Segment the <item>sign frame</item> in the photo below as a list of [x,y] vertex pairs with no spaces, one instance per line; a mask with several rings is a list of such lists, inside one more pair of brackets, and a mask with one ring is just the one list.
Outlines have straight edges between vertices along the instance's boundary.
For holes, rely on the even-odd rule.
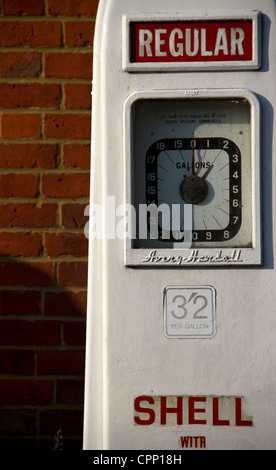
[[[122,67],[125,72],[158,72],[162,71],[167,72],[188,71],[186,72],[197,71],[213,71],[246,70],[259,69],[261,66],[261,13],[256,11],[244,12],[237,13],[229,12],[205,13],[197,13],[159,14],[138,14],[124,15],[122,19]],[[245,21],[252,20],[252,60],[226,61],[171,62],[131,62],[131,24],[139,22],[147,23],[178,22],[200,22],[198,23],[217,21]]]

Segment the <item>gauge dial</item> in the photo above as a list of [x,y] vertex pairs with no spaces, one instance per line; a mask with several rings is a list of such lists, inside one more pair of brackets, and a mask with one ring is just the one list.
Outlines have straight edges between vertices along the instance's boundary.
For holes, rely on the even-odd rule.
[[[208,241],[212,242],[228,240],[234,237],[240,229],[242,220],[241,155],[239,148],[233,141],[223,137],[205,137],[197,138],[193,136],[186,138],[162,139],[153,143],[146,152],[146,191],[147,205],[155,204],[159,207],[166,202],[172,212],[172,204],[178,205],[181,214],[179,231],[184,231],[184,216],[183,205],[188,204],[192,205],[192,236],[194,241]],[[170,236],[164,236],[165,227],[162,223],[162,213],[159,213],[158,239],[176,241],[173,232],[170,228]]]
[[[185,241],[187,226],[191,242],[190,247],[206,248],[235,247],[251,247],[253,242],[252,209],[252,175],[251,156],[252,148],[251,125],[251,106],[247,98],[219,98],[159,99],[137,100],[132,108],[133,124],[133,183],[132,191],[136,214],[137,235],[133,247],[176,248],[175,243]],[[158,208],[156,218],[149,213],[146,220],[147,239],[141,237],[139,211],[141,205]],[[151,228],[154,224],[156,230],[153,237]],[[179,216],[173,211],[178,208]]]

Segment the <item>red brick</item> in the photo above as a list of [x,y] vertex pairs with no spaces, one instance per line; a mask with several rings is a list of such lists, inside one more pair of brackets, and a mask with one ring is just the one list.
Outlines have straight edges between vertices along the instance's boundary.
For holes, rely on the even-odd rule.
[[40,123],[40,116],[37,114],[2,114],[2,138],[38,138],[41,136]]
[[0,359],[0,374],[30,375],[34,374],[35,366],[35,354],[33,351],[19,350],[1,350]]
[[38,320],[34,321],[24,320],[0,320],[0,341],[2,346],[7,346],[11,344],[15,346],[57,346],[60,341],[60,323],[54,320],[48,321],[42,321]]
[[91,134],[91,118],[89,114],[47,114],[45,118],[44,129],[44,133],[46,138],[58,138],[81,139],[89,139]]
[[25,15],[44,15],[44,0],[2,0],[2,11],[3,15],[14,15],[18,16]]
[[89,174],[51,174],[43,175],[42,180],[42,192],[45,197],[85,197],[89,196],[89,189],[90,179]]
[[90,144],[75,143],[63,144],[63,163],[65,167],[70,167],[86,169],[90,169]]
[[30,107],[47,108],[58,108],[60,104],[60,87],[58,84],[32,83],[0,83],[0,100],[2,108],[26,108]]
[[38,190],[38,176],[31,174],[4,174],[0,176],[0,197],[36,197]]
[[[64,255],[78,256],[79,257],[87,256],[88,252],[88,241],[84,235],[85,234],[78,234],[67,232],[61,233],[44,233],[44,244],[47,255],[52,257]],[[0,239],[0,248],[1,246],[1,237]]]
[[59,16],[57,15],[66,16],[95,16],[97,12],[97,8],[98,6],[99,0],[78,0],[76,3],[71,0],[59,0],[58,2],[55,0],[48,0],[48,11],[49,15]]
[[84,381],[82,380],[62,379],[57,381],[57,404],[83,404],[84,396]]
[[12,52],[2,52],[0,56],[0,77],[12,78],[37,77],[40,75],[42,67],[41,62],[41,53],[33,51],[27,52]]
[[[16,444],[13,445],[12,450],[17,449],[18,444],[21,442],[20,436],[23,437],[30,436],[34,436],[36,432],[37,422],[37,410],[31,409],[0,409],[0,434],[6,438],[8,436],[15,436],[20,437]],[[1,439],[1,442],[4,443],[4,449],[6,449],[6,439]]]
[[0,227],[55,227],[57,224],[57,204],[45,203],[38,207],[34,204],[30,203],[10,203],[6,204],[0,204]]
[[64,85],[65,97],[65,105],[67,109],[91,109],[91,84],[84,84],[72,83]]
[[50,262],[10,262],[0,262],[0,286],[48,286],[53,284],[55,280],[55,273],[54,264]]
[[0,250],[1,256],[39,256],[41,249],[41,236],[39,233],[23,232],[0,232]]
[[1,21],[0,38],[0,46],[4,47],[35,46],[61,46],[61,23],[54,21]]
[[17,380],[13,379],[7,380],[0,380],[0,405],[29,405],[33,406],[42,405],[48,405],[52,403],[53,397],[54,385],[53,381],[47,380],[31,380],[21,379]]
[[75,346],[73,345],[85,346],[86,330],[86,324],[83,322],[66,322],[63,326],[63,339],[65,344],[68,345]]
[[87,295],[86,291],[76,293],[69,291],[63,292],[45,292],[45,302],[44,311],[45,315],[66,316],[70,317],[75,316],[86,316]]
[[[83,425],[83,410],[57,409],[48,409],[40,411],[40,432],[43,434],[48,434],[52,436],[56,435],[57,430],[61,428],[63,435],[71,435],[75,436],[79,434],[82,435]],[[72,447],[70,446],[68,450]]]
[[40,304],[41,302],[41,291],[24,291],[8,290],[4,290],[0,292],[0,314],[5,316],[10,315],[37,315],[41,314]]
[[75,262],[60,262],[58,266],[58,272],[59,284],[63,286],[80,287],[87,287],[87,262],[81,261]]
[[28,143],[24,144],[0,144],[0,168],[56,168],[59,150],[57,144],[32,144]]
[[86,46],[92,46],[93,44],[94,31],[95,27],[95,23],[87,21],[67,21],[64,26],[65,28],[65,45],[82,47]]
[[76,350],[41,350],[37,352],[37,373],[41,375],[84,375],[84,363],[85,355],[84,351]]
[[48,52],[45,57],[45,77],[64,78],[87,78],[91,79],[92,75],[92,53],[88,52],[83,53],[81,52],[76,53],[66,52]]
[[84,215],[85,208],[87,207],[87,204],[69,203],[67,204],[62,204],[61,210],[62,212],[62,224],[64,227],[71,228],[84,227],[84,226],[88,221],[88,216]]

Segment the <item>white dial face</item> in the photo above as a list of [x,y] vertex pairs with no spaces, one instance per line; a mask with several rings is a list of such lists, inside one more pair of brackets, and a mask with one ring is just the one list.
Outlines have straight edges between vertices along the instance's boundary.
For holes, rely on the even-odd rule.
[[[158,204],[166,202],[171,208],[173,204],[184,205],[182,204],[192,204],[193,230],[207,230],[226,229],[230,221],[230,205],[229,192],[230,188],[229,161],[229,155],[225,150],[208,148],[200,149],[193,148],[193,150],[169,150],[160,152],[158,159],[157,169],[158,177]],[[180,229],[184,231],[184,214],[182,213]],[[196,145],[195,139],[192,139],[190,145]],[[194,187],[190,186],[194,180]]]
[[[135,245],[139,247],[145,246],[170,247],[175,241],[181,241],[181,235],[188,227],[191,232],[192,246],[205,247],[239,247],[252,245],[251,180],[251,168],[250,105],[246,99],[217,99],[191,100],[151,100],[137,101],[134,108],[134,197],[137,214],[140,203],[158,207],[158,236],[144,240],[137,238]],[[152,218],[148,217],[148,231],[150,235]],[[175,208],[179,209],[176,226],[175,222]]]

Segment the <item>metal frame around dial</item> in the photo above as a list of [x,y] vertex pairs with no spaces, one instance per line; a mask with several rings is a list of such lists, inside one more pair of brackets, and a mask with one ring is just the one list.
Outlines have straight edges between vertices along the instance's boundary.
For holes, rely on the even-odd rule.
[[[239,267],[262,264],[261,233],[261,219],[260,215],[261,203],[260,178],[260,115],[259,102],[253,93],[245,89],[215,89],[209,90],[202,89],[198,90],[174,90],[137,92],[132,94],[126,101],[124,107],[124,138],[125,186],[125,204],[134,204],[134,177],[133,152],[133,130],[134,122],[132,112],[133,106],[137,100],[168,99],[187,99],[191,100],[204,99],[236,99],[240,98],[245,99],[250,103],[251,133],[251,181],[252,203],[252,246],[239,248],[234,246],[222,248],[214,247],[193,248],[184,243],[178,242],[169,247],[150,248],[141,246],[137,248],[126,232],[125,241],[125,265],[139,267],[183,267],[181,268],[216,266]],[[241,209],[238,204],[235,210],[241,215]],[[135,233],[134,228],[130,233]],[[135,224],[134,218],[131,224]],[[233,201],[235,195],[232,193]]]

